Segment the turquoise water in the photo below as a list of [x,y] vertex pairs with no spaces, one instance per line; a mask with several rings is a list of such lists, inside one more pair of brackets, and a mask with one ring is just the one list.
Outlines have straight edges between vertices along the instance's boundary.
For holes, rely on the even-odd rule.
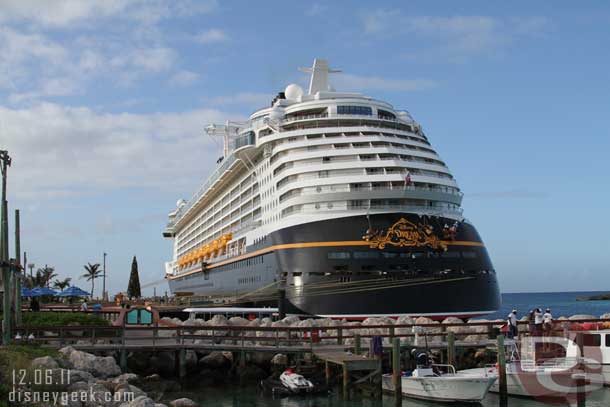
[[[174,394],[169,400],[180,397],[188,397],[198,402],[201,407],[327,407],[354,407],[395,406],[395,399],[390,395],[384,395],[381,401],[366,399],[355,395],[351,401],[342,400],[337,391],[328,395],[323,395],[306,397],[302,396],[296,397],[274,398],[263,393],[256,387],[223,386],[221,387],[206,388],[194,393],[182,392],[178,394]],[[408,407],[469,406],[474,404],[453,404],[437,403],[404,398],[401,406]],[[509,397],[507,407],[541,407],[550,405],[527,399]],[[607,407],[610,403],[610,389],[604,389],[602,394],[597,394],[594,400],[587,400],[587,407]],[[489,393],[479,406],[488,407],[496,407],[500,405],[499,396]]]
[[512,309],[517,309],[519,317],[525,315],[533,308],[540,307],[544,311],[547,307],[551,308],[551,312],[555,317],[582,314],[592,315],[597,317],[605,313],[610,313],[610,301],[575,301],[579,297],[585,297],[600,294],[607,293],[608,291],[602,292],[565,292],[543,293],[506,293],[502,294],[502,305],[499,311],[493,314],[482,317],[488,319],[495,319],[499,318],[504,319]]

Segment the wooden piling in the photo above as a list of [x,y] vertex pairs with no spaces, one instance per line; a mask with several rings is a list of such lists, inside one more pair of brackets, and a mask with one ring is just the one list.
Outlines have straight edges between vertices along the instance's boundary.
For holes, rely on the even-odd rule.
[[124,372],[125,373],[126,372],[128,367],[127,364],[127,352],[125,348],[123,347],[120,351],[120,367],[123,373]]
[[325,361],[325,373],[326,385],[328,386],[330,385],[331,377],[331,370],[330,365],[328,361]]
[[344,364],[342,367],[342,379],[343,389],[342,388],[343,395],[343,399],[345,400],[349,400],[350,398],[349,380],[350,381],[349,375],[349,371],[347,367],[348,366]]
[[586,375],[581,373],[572,375],[573,380],[574,378],[576,389],[576,397],[577,407],[586,407],[586,390],[585,392],[586,384]]
[[[21,326],[22,322],[21,285],[21,276],[25,274],[20,270],[16,270],[15,275],[14,304],[15,302],[15,322],[16,326]],[[15,209],[15,257],[17,267],[22,267],[21,259],[20,236],[20,213],[19,209]],[[25,263],[23,266],[23,270],[25,270]]]
[[360,334],[355,334],[354,337],[354,352],[356,355],[360,355],[361,353],[361,338]]
[[498,335],[497,340],[497,348],[498,370],[498,375],[499,391],[501,404],[505,404],[507,401],[507,386],[506,367],[506,363],[504,341],[504,335]]
[[401,379],[401,368],[400,345],[400,338],[394,338],[392,342],[392,359],[393,379],[394,393],[397,404],[400,404],[402,400]]
[[455,333],[452,331],[448,331],[447,334],[447,364],[454,365],[455,367],[456,359],[455,338]]
[[246,365],[246,353],[244,349],[241,349],[240,352],[240,356],[239,365],[241,370],[245,369]]
[[181,349],[177,351],[178,369],[178,374],[180,379],[184,378],[187,374],[186,369],[186,351],[185,349]]

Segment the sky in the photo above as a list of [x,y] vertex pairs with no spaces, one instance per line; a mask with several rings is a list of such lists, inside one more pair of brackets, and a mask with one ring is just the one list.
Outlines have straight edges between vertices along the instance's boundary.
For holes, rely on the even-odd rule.
[[[162,280],[165,262],[171,258],[171,243],[160,235],[178,198],[188,199],[204,181],[222,152],[219,141],[203,135],[206,124],[242,119],[263,106],[289,83],[307,84],[307,76],[296,68],[310,66],[315,57],[325,58],[344,73],[332,75],[331,82],[337,90],[362,92],[409,111],[420,124],[435,148],[452,171],[464,193],[464,215],[476,225],[492,257],[503,292],[540,291],[610,290],[609,154],[610,150],[610,5],[606,2],[500,2],[406,1],[268,2],[196,0],[0,0],[0,149],[8,150],[14,161],[9,170],[9,210],[21,209],[22,246],[35,266],[53,265],[60,277],[72,277],[74,285],[90,288],[81,276],[84,264],[100,262],[106,251],[109,293],[126,290],[133,255],[138,257],[141,285]],[[164,282],[156,284],[157,295],[169,290]]]

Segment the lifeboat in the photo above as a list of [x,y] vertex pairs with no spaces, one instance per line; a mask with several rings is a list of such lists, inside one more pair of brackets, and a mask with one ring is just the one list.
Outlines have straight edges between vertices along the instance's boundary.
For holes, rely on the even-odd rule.
[[197,259],[198,261],[202,261],[204,258],[204,256],[205,252],[203,247],[199,247],[197,250]]
[[211,254],[211,248],[210,244],[206,244],[205,247],[204,251],[204,255],[207,260]]
[[212,243],[212,254],[215,258],[219,249],[219,242],[218,240],[214,240]]
[[232,238],[232,234],[230,233],[222,236],[220,243],[221,249],[221,254],[224,255],[226,254],[226,250],[227,244]]

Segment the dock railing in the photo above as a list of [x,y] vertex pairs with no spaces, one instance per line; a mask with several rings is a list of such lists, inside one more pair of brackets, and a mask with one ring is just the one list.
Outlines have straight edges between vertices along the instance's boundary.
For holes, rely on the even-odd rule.
[[[131,345],[135,347],[169,347],[184,346],[188,347],[249,348],[253,347],[284,348],[296,347],[300,349],[326,345],[333,345],[356,349],[360,347],[360,341],[366,341],[376,336],[383,338],[385,344],[390,345],[393,338],[399,338],[411,344],[411,339],[419,337],[427,344],[439,347],[446,346],[447,337],[451,331],[451,340],[461,341],[461,346],[484,346],[493,342],[505,322],[497,321],[482,321],[465,323],[441,323],[386,325],[352,325],[304,327],[288,326],[187,325],[167,326],[160,325],[140,326],[22,326],[14,328],[14,338],[19,334],[22,342],[37,343],[44,346],[59,347],[70,345],[77,347],[123,347]],[[554,320],[553,334],[561,333],[578,323],[593,323],[599,330],[601,323],[607,323],[610,329],[610,320],[588,319],[579,320]],[[520,336],[529,334],[520,331]],[[528,322],[519,321],[521,326]]]

